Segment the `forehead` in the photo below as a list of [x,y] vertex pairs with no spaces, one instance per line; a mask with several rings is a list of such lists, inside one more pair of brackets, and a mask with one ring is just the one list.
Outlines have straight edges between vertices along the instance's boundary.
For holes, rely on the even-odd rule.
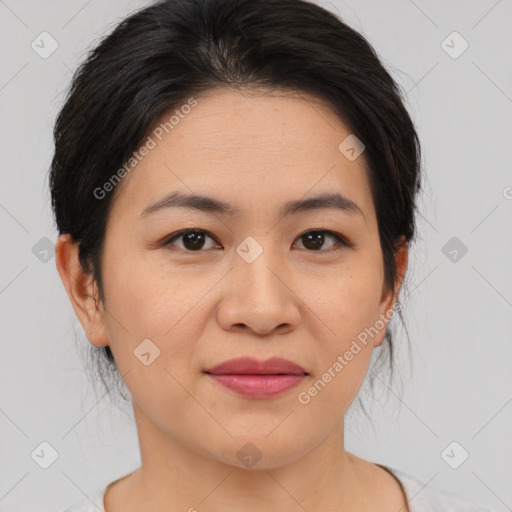
[[340,192],[360,205],[367,217],[372,217],[373,209],[363,153],[358,159],[350,160],[340,151],[339,146],[352,133],[325,102],[309,95],[280,91],[216,89],[196,98],[192,108],[176,108],[162,116],[149,133],[152,147],[118,186],[115,208],[141,213],[148,205],[172,191],[216,197],[231,204],[242,213],[248,208],[269,209],[274,202],[278,208],[287,201],[327,192]]

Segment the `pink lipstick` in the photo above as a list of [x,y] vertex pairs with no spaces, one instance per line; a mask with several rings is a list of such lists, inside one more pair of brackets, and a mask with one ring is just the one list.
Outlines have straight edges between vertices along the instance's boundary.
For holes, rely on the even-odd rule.
[[281,358],[274,357],[263,361],[247,357],[242,357],[226,361],[204,372],[215,381],[243,396],[255,398],[265,398],[278,395],[294,387],[309,374],[303,368],[294,362]]

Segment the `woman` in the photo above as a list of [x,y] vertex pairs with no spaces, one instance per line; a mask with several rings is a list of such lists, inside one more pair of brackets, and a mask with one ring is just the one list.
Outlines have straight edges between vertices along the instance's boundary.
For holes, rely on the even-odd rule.
[[409,243],[414,239],[416,198],[420,188],[420,145],[396,85],[364,38],[323,8],[301,0],[190,0],[160,2],[128,17],[94,49],[76,75],[55,127],[55,150],[50,179],[53,210],[60,235],[56,245],[56,264],[72,305],[88,337],[130,391],[139,438],[142,466],[67,511],[148,512],[160,510],[217,511],[337,510],[364,511],[484,511],[483,507],[429,486],[398,470],[362,459],[344,450],[344,416],[362,386],[374,348],[392,343],[389,325],[406,271]]

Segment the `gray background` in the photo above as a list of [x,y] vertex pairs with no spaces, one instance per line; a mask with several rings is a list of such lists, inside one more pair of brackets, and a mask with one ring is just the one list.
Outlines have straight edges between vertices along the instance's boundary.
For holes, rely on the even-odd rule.
[[[408,94],[408,107],[418,128],[424,150],[425,181],[417,243],[412,247],[408,281],[409,294],[402,297],[412,349],[408,351],[404,330],[398,328],[399,368],[403,391],[381,385],[375,401],[362,398],[373,418],[373,425],[353,407],[347,416],[346,448],[359,456],[409,472],[430,486],[450,490],[500,512],[512,509],[512,348],[510,326],[512,311],[512,176],[510,161],[512,105],[511,31],[512,1],[353,0],[323,3],[372,42],[383,61]],[[0,403],[0,511],[59,511],[137,467],[140,461],[135,427],[106,398],[96,397],[85,374],[79,351],[87,344],[59,278],[51,251],[46,253],[44,237],[55,240],[47,188],[47,171],[52,155],[52,126],[72,72],[88,47],[126,14],[148,3],[141,1],[70,0],[66,1],[0,0],[1,67],[0,91],[2,158],[1,164],[0,219],[2,242],[0,273],[0,311],[2,339]],[[60,46],[45,60],[30,47],[42,31],[48,31]],[[41,468],[30,455],[45,440],[59,455],[48,469]],[[441,43],[455,30],[470,44],[457,59],[447,54]],[[454,440],[469,453],[469,458],[455,470],[444,460],[458,461],[462,448],[456,447],[449,460],[441,454]],[[442,250],[453,236],[469,250],[454,262]],[[447,39],[453,53],[461,49],[461,41]]]

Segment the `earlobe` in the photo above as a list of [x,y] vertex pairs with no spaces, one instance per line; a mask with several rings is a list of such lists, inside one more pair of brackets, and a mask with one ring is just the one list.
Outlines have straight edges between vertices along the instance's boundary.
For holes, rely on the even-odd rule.
[[61,234],[58,238],[56,244],[55,258],[57,269],[77,317],[91,342],[97,346],[105,346],[109,344],[105,329],[104,314],[98,297],[97,288],[92,275],[84,272],[80,264],[78,254],[78,246],[73,243],[69,234]]

